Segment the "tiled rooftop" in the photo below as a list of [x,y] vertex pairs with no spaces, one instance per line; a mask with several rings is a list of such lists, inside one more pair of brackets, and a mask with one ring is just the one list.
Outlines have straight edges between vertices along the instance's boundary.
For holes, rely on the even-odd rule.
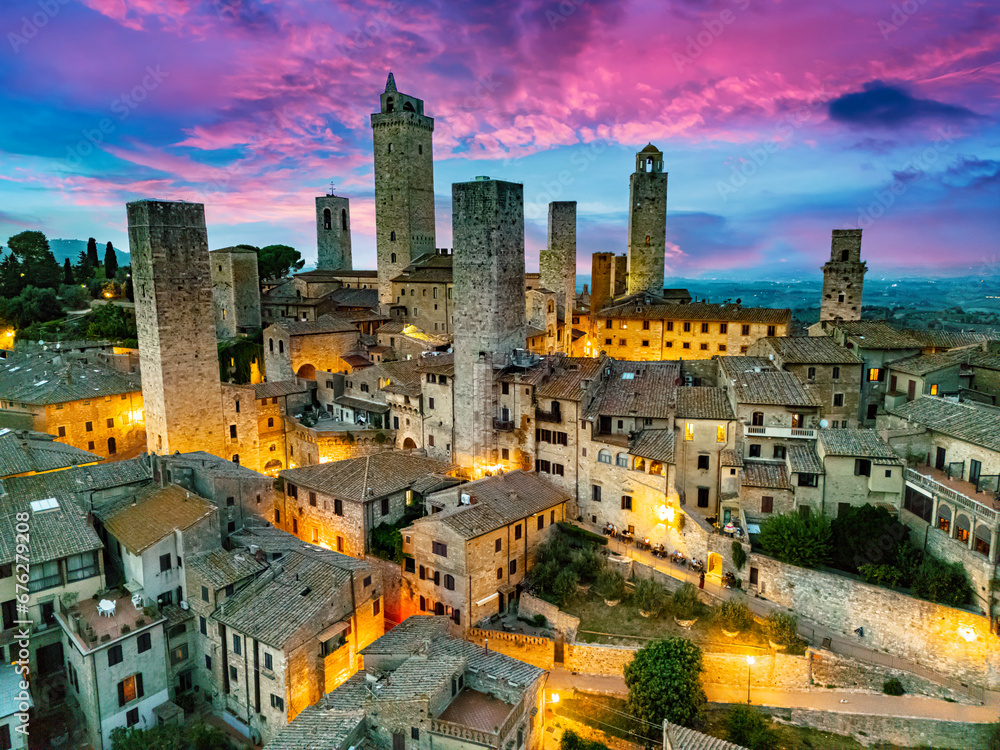
[[450,464],[441,460],[400,451],[384,451],[373,455],[285,470],[279,473],[286,481],[342,499],[359,502],[367,498],[371,500],[409,488],[415,482],[429,475],[443,473],[452,468]]
[[715,387],[683,387],[676,390],[676,413],[678,418],[718,420],[723,421],[733,420],[734,416],[728,396],[724,389]]
[[4,429],[0,432],[0,478],[18,474],[53,471],[79,465],[96,463],[104,459],[97,455],[57,441],[53,435],[39,432]]
[[215,507],[206,500],[177,485],[170,484],[165,487],[153,486],[142,488],[123,501],[101,508],[98,512],[108,533],[133,555],[138,555],[148,548],[176,530],[183,531],[216,512]]
[[850,351],[838,345],[832,338],[824,336],[797,336],[793,337],[772,337],[761,339],[762,343],[770,347],[781,359],[784,363],[793,364],[860,364],[860,360]]
[[610,365],[610,373],[597,396],[587,410],[585,417],[594,421],[599,415],[668,419],[672,415],[681,365],[676,362],[645,362],[613,361]]
[[0,361],[0,399],[27,404],[44,405],[91,399],[141,392],[141,384],[137,375],[126,375],[105,365],[94,362],[84,363],[80,357],[49,351],[27,354],[16,354]]
[[785,463],[771,463],[760,461],[744,460],[742,485],[771,489],[792,489],[788,479]]
[[934,396],[924,396],[888,409],[889,413],[958,439],[996,451],[1000,451],[1000,410],[966,403],[957,403]]
[[892,459],[892,463],[902,463],[886,442],[882,439],[874,429],[824,429],[819,432],[819,440],[822,445],[826,455],[863,457],[867,458]]
[[507,703],[489,694],[465,687],[451,702],[438,719],[462,725],[484,732],[495,732],[504,722],[515,706]]
[[[70,614],[61,613],[60,615],[66,627],[83,650],[91,650],[102,647],[109,642],[128,634],[123,632],[123,627],[127,627],[131,633],[144,625],[137,624],[142,619],[146,626],[161,619],[162,615],[158,613],[152,618],[145,615],[142,607],[135,607],[129,594],[115,598],[111,596],[102,597],[96,600],[91,598],[81,599],[72,610]],[[115,603],[114,615],[109,616],[101,615],[98,610],[99,602],[106,599]],[[96,641],[92,642],[85,637],[88,626],[96,633]],[[73,613],[79,614],[80,628],[75,627]]]

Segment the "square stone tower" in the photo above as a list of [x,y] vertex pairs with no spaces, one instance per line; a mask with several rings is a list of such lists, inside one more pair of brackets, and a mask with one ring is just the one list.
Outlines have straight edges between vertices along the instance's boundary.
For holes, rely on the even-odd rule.
[[380,305],[387,307],[393,302],[391,281],[419,255],[435,252],[435,235],[432,138],[434,120],[423,113],[423,100],[397,92],[393,74],[389,73],[385,91],[380,96],[380,112],[370,115],[373,132],[377,260]]
[[512,364],[516,350],[525,350],[526,340],[523,185],[481,177],[474,181],[453,184],[453,271],[455,304],[454,361],[455,460],[460,466],[476,468],[496,462],[492,419],[496,416],[493,388],[494,370]]
[[143,200],[127,204],[128,226],[148,449],[150,453],[163,454],[203,450],[227,459],[222,431],[222,400],[215,327],[215,319],[204,208],[202,204]]
[[628,263],[627,293],[647,292],[662,296],[664,284],[666,207],[667,197],[667,175],[663,170],[663,155],[653,144],[649,144],[636,155],[636,171],[630,176],[630,189]]
[[556,293],[558,308],[563,310],[566,332],[563,337],[562,350],[569,354],[571,349],[572,337],[571,331],[576,292],[576,201],[550,202],[548,214],[548,231],[547,248],[540,253],[540,285]]
[[859,320],[861,316],[863,282],[867,269],[866,263],[860,259],[862,234],[862,229],[832,230],[831,258],[822,268],[824,276],[820,314],[820,321],[844,320],[848,321]]
[[316,197],[317,244],[318,252],[317,270],[339,270],[352,270],[352,258],[349,202],[348,198],[331,194]]
[[624,253],[614,257],[612,265],[612,285],[611,294],[612,298],[617,298],[625,295],[627,291],[628,269],[628,255]]
[[615,258],[614,252],[598,252],[592,254],[591,284],[590,295],[590,308],[591,316],[608,305],[613,295],[613,278]]
[[245,247],[231,247],[213,251],[209,254],[210,272],[215,313],[216,335],[219,340],[229,339],[261,327],[261,309],[257,254],[253,249]]

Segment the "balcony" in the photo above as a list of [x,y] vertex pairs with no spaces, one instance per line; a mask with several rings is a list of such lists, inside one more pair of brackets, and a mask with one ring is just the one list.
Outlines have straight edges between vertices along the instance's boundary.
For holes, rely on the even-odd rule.
[[535,414],[537,421],[555,423],[561,423],[561,411],[557,409],[552,411],[544,411],[537,408]]
[[790,438],[815,440],[817,436],[817,430],[809,428],[789,427],[769,427],[754,425],[749,426],[745,426],[745,435],[750,436],[780,438],[786,439]]
[[514,422],[510,420],[505,420],[494,417],[493,420],[493,428],[498,431],[509,432],[514,430]]
[[942,471],[926,466],[906,468],[906,482],[916,488],[925,490],[940,499],[964,509],[993,524],[997,523],[1000,518],[996,493],[978,490],[975,484],[960,479],[950,478]]
[[437,719],[431,719],[430,731],[435,734],[451,737],[471,743],[491,747],[499,747],[502,740],[510,734],[524,715],[524,702],[513,705],[489,694],[465,686],[451,702],[443,713]]

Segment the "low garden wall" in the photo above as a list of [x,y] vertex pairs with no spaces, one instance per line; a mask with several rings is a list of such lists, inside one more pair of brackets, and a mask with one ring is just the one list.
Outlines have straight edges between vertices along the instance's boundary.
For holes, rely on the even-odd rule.
[[[879,650],[971,685],[994,689],[1000,686],[1000,651],[996,637],[991,633],[989,620],[983,616],[922,600],[888,589],[863,583],[849,577],[789,565],[759,554],[751,554],[748,565],[757,570],[759,592],[761,596],[850,639],[867,648]],[[857,628],[863,628],[863,638],[854,634]]]
[[522,618],[529,619],[537,615],[545,616],[549,627],[564,635],[565,640],[571,642],[575,640],[580,622],[579,618],[562,611],[555,605],[526,593],[521,593],[518,603],[518,615]]
[[543,669],[550,670],[554,667],[555,644],[553,640],[534,636],[471,628],[467,632],[466,639],[475,644],[517,659]]

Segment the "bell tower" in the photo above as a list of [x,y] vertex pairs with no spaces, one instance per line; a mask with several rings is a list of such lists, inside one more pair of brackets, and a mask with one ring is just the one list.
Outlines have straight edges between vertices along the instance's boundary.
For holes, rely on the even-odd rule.
[[434,120],[424,114],[424,102],[418,98],[398,92],[393,75],[390,71],[385,89],[380,96],[380,111],[370,116],[373,131],[377,261],[380,305],[384,308],[393,303],[391,281],[405,269],[413,259],[423,254],[435,252],[435,229],[432,140]]
[[636,169],[630,179],[628,262],[627,293],[647,292],[662,296],[664,285],[666,207],[667,195],[667,174],[663,170],[664,164],[662,152],[650,143],[636,154]]
[[822,268],[824,274],[820,314],[820,322],[837,320],[852,321],[861,319],[862,294],[864,277],[867,271],[867,264],[860,258],[862,233],[861,229],[832,230],[831,258]]

